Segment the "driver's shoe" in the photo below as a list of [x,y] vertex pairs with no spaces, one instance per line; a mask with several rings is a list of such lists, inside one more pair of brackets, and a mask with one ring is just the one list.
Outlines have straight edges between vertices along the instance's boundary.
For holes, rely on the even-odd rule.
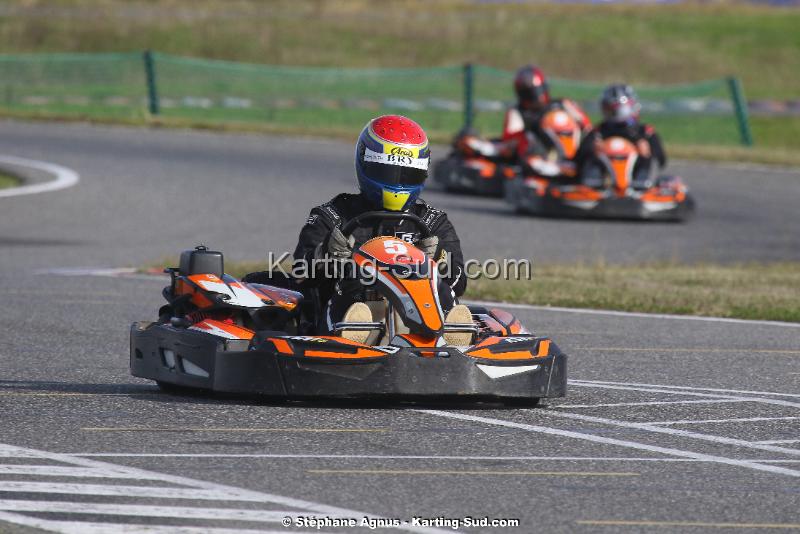
[[[373,317],[372,312],[368,306],[362,302],[355,302],[348,308],[343,317],[342,322],[368,323],[373,321]],[[359,343],[365,343],[373,330],[346,330],[341,333],[342,338]]]
[[[461,304],[457,304],[448,312],[445,318],[445,324],[473,325],[472,315],[468,307]],[[471,344],[473,334],[470,332],[447,332],[442,336],[448,345],[464,347]]]

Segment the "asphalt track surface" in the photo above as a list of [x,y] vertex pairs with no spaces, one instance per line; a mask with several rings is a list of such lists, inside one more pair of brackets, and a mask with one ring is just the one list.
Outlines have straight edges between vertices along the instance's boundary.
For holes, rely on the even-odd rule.
[[[0,123],[0,153],[63,165],[80,173],[81,182],[67,190],[0,199],[0,524],[0,532],[171,532],[219,534],[233,528],[261,532],[368,532],[364,529],[282,527],[283,516],[429,518],[481,517],[520,519],[520,527],[463,529],[472,532],[616,532],[783,531],[800,528],[800,327],[516,309],[515,313],[536,332],[552,336],[571,357],[569,395],[536,409],[505,409],[501,407],[274,404],[252,399],[173,396],[128,375],[128,323],[154,316],[163,280],[151,277],[69,276],[67,268],[136,266],[201,242],[223,249],[229,259],[259,259],[267,251],[289,249],[311,206],[352,185],[349,145],[335,142],[62,125]],[[583,222],[515,217],[498,201],[432,192],[425,197],[446,209],[459,230],[467,255],[619,261],[665,259],[737,261],[800,259],[798,209],[800,174],[782,171],[676,164],[698,196],[699,215],[686,225]],[[420,532],[453,532],[452,526],[414,527]]]

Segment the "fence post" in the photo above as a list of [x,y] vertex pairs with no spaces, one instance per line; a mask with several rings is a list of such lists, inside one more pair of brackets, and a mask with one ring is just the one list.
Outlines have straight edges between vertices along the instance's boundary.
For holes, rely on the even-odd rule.
[[159,115],[159,100],[157,90],[154,60],[152,51],[145,50],[143,56],[146,78],[148,98],[148,106],[150,114],[155,115]]
[[464,128],[469,128],[472,126],[474,113],[473,102],[473,94],[474,74],[473,65],[467,62],[464,66],[463,76],[464,90]]
[[753,140],[749,123],[747,104],[740,80],[736,77],[731,76],[727,79],[729,88],[733,102],[739,129],[742,144],[746,146],[753,146]]

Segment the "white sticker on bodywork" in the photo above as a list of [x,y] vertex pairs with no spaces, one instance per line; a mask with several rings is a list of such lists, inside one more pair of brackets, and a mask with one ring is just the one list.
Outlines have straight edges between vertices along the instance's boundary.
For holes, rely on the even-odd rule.
[[477,364],[475,365],[488,376],[493,379],[496,379],[532,371],[539,369],[540,365],[520,366],[497,366]]
[[263,300],[250,290],[240,286],[230,286],[224,283],[202,280],[197,283],[206,290],[222,294],[228,295],[229,299],[225,301],[232,305],[255,308],[265,306]]

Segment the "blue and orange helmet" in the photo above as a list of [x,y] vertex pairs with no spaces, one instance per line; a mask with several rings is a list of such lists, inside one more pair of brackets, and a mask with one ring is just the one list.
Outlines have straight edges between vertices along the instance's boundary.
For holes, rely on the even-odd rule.
[[428,168],[430,160],[430,149],[426,133],[415,121],[399,115],[385,115],[371,120],[362,131],[358,139],[355,152],[355,168],[360,191],[376,208],[394,211],[403,211],[413,205],[421,192],[428,174]]

